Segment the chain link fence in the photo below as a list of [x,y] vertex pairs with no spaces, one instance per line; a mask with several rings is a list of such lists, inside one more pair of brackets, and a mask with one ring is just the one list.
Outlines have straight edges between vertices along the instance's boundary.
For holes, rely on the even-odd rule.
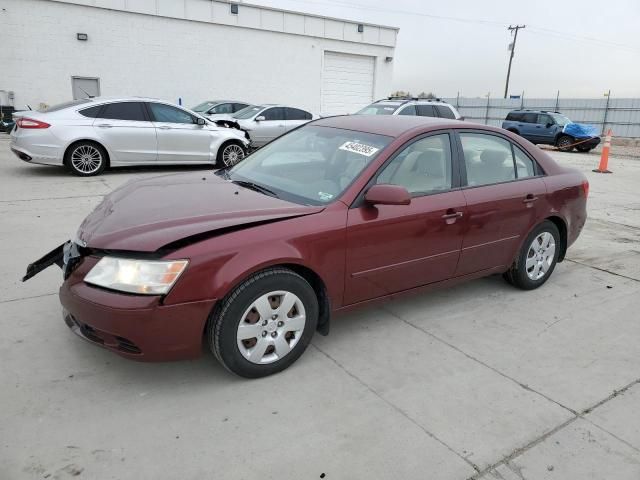
[[471,121],[500,127],[508,112],[515,109],[525,109],[555,111],[562,113],[575,122],[584,123],[594,125],[604,134],[610,127],[616,137],[623,137],[640,138],[640,99],[624,98],[615,99],[607,97],[600,99],[525,98],[515,99],[489,98],[475,98],[455,97],[443,99],[456,107],[462,116]]

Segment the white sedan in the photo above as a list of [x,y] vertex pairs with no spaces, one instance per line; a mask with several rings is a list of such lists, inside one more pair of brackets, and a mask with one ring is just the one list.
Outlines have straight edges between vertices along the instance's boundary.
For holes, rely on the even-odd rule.
[[87,176],[100,174],[106,167],[142,165],[207,164],[223,166],[233,165],[245,156],[249,144],[248,135],[241,130],[220,126],[187,109],[159,100],[134,97],[130,98],[95,98],[78,100],[51,107],[43,111],[26,111],[16,115],[16,125],[11,133],[11,150],[21,159],[29,163],[64,166],[76,175]]

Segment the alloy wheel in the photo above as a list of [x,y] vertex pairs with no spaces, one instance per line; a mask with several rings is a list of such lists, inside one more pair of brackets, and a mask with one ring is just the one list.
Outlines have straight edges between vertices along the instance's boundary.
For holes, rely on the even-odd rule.
[[103,160],[101,152],[94,145],[80,145],[72,152],[71,159],[72,166],[79,172],[86,174],[91,174],[97,172],[101,167]]
[[529,247],[527,254],[525,266],[527,275],[531,280],[537,281],[543,278],[551,268],[555,259],[555,254],[556,246],[554,236],[548,232],[543,232],[537,235]]
[[306,321],[306,313],[303,303],[297,295],[287,291],[273,291],[259,297],[247,308],[239,323],[237,330],[237,345],[244,358],[255,364],[269,364],[281,359],[291,352],[302,336]]
[[239,145],[235,144],[230,144],[224,148],[222,155],[222,159],[225,166],[229,167],[234,165],[240,161],[244,158],[244,150]]

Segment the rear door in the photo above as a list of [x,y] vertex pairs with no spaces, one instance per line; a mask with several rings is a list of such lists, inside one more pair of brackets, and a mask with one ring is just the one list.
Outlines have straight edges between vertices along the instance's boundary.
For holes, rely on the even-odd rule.
[[213,163],[215,159],[212,153],[211,145],[213,132],[205,126],[197,124],[197,117],[186,111],[171,105],[153,102],[149,102],[147,105],[157,132],[158,150],[158,163]]
[[536,128],[538,117],[537,113],[527,112],[522,114],[522,119],[518,125],[520,135],[526,138],[534,143],[538,137],[539,133]]
[[467,225],[456,275],[463,275],[498,267],[508,267],[523,237],[544,216],[546,200],[546,187],[542,178],[542,172],[533,159],[515,144],[501,135],[488,132],[465,130],[458,133],[459,144],[464,158],[461,174],[468,213]]
[[251,139],[256,146],[262,146],[277,137],[285,133],[286,129],[285,120],[285,109],[282,107],[271,107],[262,111],[256,118],[263,116],[265,118],[259,121],[254,120],[250,133]]
[[128,101],[130,102],[116,102],[103,105],[93,123],[94,129],[99,139],[108,148],[113,163],[134,164],[148,164],[157,162],[157,143],[156,130],[148,116],[143,102]]
[[313,116],[308,112],[297,108],[285,107],[285,131],[291,130],[311,120]]
[[349,210],[347,224],[347,244],[345,304],[351,304],[436,282],[453,276],[458,262],[466,221],[464,193],[458,188],[458,169],[453,167],[455,160],[452,149],[452,133],[446,132],[421,137],[405,146],[385,164],[371,183],[403,185],[412,194],[410,205],[371,205],[361,202]]

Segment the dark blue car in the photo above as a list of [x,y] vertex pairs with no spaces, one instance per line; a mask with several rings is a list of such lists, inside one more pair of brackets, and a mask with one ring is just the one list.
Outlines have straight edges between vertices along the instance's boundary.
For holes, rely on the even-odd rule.
[[561,151],[571,151],[575,147],[578,151],[587,152],[596,147],[600,141],[599,136],[592,136],[575,133],[582,131],[578,128],[564,129],[568,125],[577,126],[569,118],[557,112],[530,110],[514,110],[509,113],[503,123],[502,128],[517,134],[536,144],[556,145]]

